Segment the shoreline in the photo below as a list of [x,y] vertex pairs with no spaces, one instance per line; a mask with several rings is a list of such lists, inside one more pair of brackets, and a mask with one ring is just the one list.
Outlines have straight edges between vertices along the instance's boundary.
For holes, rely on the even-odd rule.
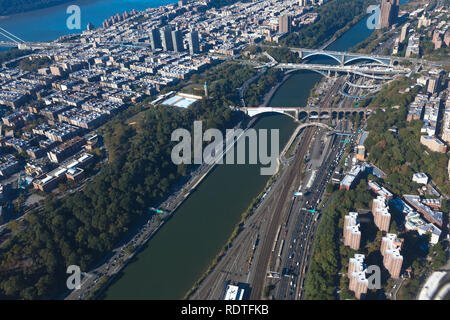
[[279,82],[266,93],[263,98],[263,101],[260,106],[263,107],[268,107],[273,98],[273,97],[278,90],[280,86],[284,84],[294,73],[290,73],[286,75],[285,75],[281,81]]

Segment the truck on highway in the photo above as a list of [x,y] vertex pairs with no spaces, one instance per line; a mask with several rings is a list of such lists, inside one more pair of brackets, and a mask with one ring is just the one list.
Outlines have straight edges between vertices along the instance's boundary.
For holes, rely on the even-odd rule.
[[284,245],[285,240],[283,239],[281,243],[280,248],[278,255],[278,257],[281,257],[281,255]]
[[316,223],[317,222],[320,216],[320,212],[317,212],[317,214],[315,218]]
[[318,170],[319,169],[314,169],[313,172],[312,172],[310,177],[305,188],[305,190],[310,190],[310,189],[312,186],[317,174]]

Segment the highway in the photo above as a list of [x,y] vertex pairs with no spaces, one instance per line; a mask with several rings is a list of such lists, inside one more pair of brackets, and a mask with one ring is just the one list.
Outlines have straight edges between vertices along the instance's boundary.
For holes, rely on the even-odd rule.
[[[303,285],[310,260],[311,252],[316,230],[318,225],[320,212],[319,207],[323,193],[331,177],[343,154],[345,145],[340,138],[333,135],[326,145],[318,153],[313,149],[311,161],[320,157],[320,165],[317,171],[314,181],[308,190],[303,187],[303,196],[296,197],[293,202],[289,220],[285,224],[285,246],[280,258],[280,270],[282,275],[281,279],[276,283],[276,299],[290,300],[302,298]],[[320,145],[316,144],[315,149]],[[320,139],[321,135],[316,138]]]
[[[301,269],[303,264],[303,258],[307,250],[308,236],[314,218],[315,202],[315,192],[310,192],[318,187],[317,183],[318,179],[317,175],[321,169],[316,170],[316,175],[311,177],[312,171],[316,169],[314,165],[310,167],[309,166],[315,162],[319,162],[323,152],[325,152],[322,138],[325,138],[324,132],[318,131],[311,152],[311,160],[308,161],[308,170],[311,174],[308,180],[303,182],[299,189],[302,190],[303,196],[298,196],[294,198],[287,221],[283,225],[282,233],[286,235],[284,239],[285,244],[280,256],[278,255],[277,271],[282,274],[281,279],[277,282],[276,299],[293,299],[297,281],[297,276],[301,273]],[[308,189],[306,185],[311,178],[314,181]],[[334,136],[329,137],[334,140]]]

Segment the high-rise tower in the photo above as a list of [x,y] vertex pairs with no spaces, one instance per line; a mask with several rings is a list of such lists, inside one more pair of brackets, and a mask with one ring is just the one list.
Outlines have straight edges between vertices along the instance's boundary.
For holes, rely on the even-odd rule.
[[171,32],[173,46],[173,50],[176,52],[180,52],[184,51],[183,40],[183,35],[181,31],[179,30],[175,30]]
[[162,43],[162,47],[164,51],[173,51],[174,49],[172,39],[172,29],[169,27],[164,27],[164,28],[160,30],[161,41]]
[[162,48],[160,32],[161,31],[157,28],[152,28],[150,31],[150,43],[152,50],[155,50],[159,48]]
[[399,9],[399,0],[382,0],[381,3],[381,8],[380,19],[379,28],[388,28],[393,24],[395,23],[398,17]]
[[192,55],[196,54],[200,52],[199,43],[199,39],[198,32],[196,31],[191,31],[187,36],[188,39],[189,49],[190,54]]

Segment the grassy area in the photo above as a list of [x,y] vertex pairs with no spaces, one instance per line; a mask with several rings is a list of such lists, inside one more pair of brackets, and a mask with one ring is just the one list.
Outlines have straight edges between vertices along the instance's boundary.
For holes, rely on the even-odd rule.
[[414,300],[420,288],[420,283],[419,279],[415,278],[416,279],[409,279],[404,281],[402,285],[397,294],[397,300]]
[[181,89],[181,92],[188,94],[203,96],[204,94],[204,85],[200,83],[196,83],[192,84],[189,84],[185,86]]
[[295,139],[293,143],[290,146],[285,155],[285,158],[288,159],[293,153],[301,138],[301,135],[298,135]]

